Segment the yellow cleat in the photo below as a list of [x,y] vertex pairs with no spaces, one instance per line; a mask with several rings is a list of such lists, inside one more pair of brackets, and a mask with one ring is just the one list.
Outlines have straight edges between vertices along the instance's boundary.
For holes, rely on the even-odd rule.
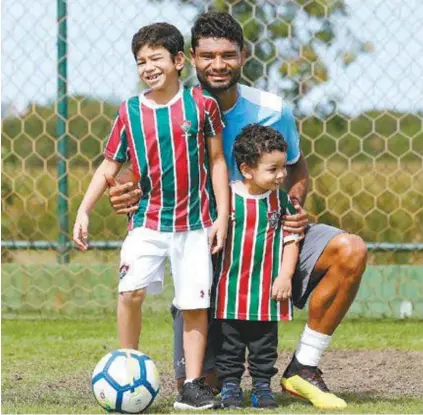
[[331,393],[323,380],[321,371],[316,367],[301,365],[294,356],[292,360],[285,371],[281,380],[282,389],[295,396],[303,398],[311,402],[315,407],[326,410],[337,409],[343,409],[347,407],[347,403],[342,399]]

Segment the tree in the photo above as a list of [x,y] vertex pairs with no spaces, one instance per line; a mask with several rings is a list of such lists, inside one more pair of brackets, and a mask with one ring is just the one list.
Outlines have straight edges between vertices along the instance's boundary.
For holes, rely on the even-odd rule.
[[[212,9],[230,12],[243,26],[247,50],[247,60],[243,73],[243,83],[254,85],[267,90],[275,90],[295,105],[316,86],[326,83],[329,78],[327,65],[322,57],[327,50],[333,52],[342,66],[347,67],[357,58],[358,54],[372,52],[371,42],[361,42],[343,23],[349,15],[345,0],[211,0],[205,5],[203,1],[195,0],[183,0],[182,3],[193,5],[201,12]],[[328,112],[340,98],[335,96],[328,99],[318,111]]]

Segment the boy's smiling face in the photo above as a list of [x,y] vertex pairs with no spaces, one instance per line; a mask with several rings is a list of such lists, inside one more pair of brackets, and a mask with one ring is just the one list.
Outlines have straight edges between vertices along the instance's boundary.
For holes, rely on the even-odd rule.
[[137,69],[141,80],[149,87],[153,90],[163,90],[174,83],[179,81],[179,76],[178,71],[182,70],[184,66],[184,62],[185,58],[183,52],[180,52],[173,58],[168,50],[162,46],[156,47],[145,45],[138,52],[136,56]]
[[246,165],[245,163],[240,166],[242,174],[249,182],[253,189],[259,193],[262,192],[279,189],[282,185],[287,175],[286,164],[286,152],[278,151],[274,151],[267,153],[263,153],[257,163],[254,167]]

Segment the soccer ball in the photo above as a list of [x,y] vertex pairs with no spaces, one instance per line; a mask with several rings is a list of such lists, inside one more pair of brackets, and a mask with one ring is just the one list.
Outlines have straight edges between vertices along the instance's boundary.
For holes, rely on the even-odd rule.
[[149,407],[159,392],[159,374],[153,361],[146,355],[138,351],[130,349],[120,349],[111,352],[102,358],[96,366],[91,379],[92,389],[96,399],[100,405],[109,412],[132,413],[140,413]]

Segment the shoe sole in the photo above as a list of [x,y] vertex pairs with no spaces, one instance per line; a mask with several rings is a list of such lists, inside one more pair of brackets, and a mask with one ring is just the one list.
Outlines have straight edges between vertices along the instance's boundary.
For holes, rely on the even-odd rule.
[[195,406],[180,402],[175,402],[174,405],[174,409],[177,410],[190,410],[194,411],[199,410],[204,410],[213,409],[215,404],[213,403],[208,404],[201,406]]

